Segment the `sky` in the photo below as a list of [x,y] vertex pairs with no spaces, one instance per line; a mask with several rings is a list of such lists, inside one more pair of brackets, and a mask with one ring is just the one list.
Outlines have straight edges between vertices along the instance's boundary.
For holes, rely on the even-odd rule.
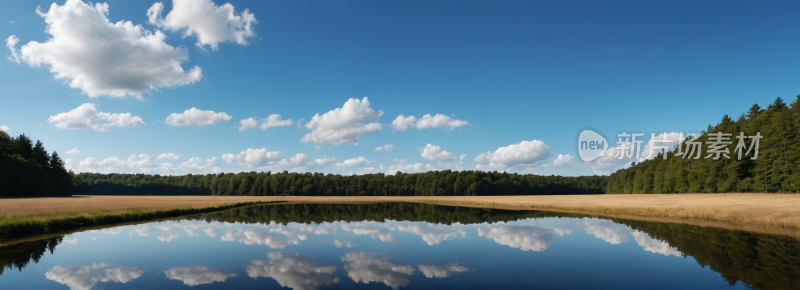
[[229,1],[206,0],[85,2],[69,1],[4,1],[0,14],[0,37],[5,40],[0,67],[0,129],[15,137],[23,133],[66,158],[68,168],[77,172],[177,174],[252,171],[287,171],[344,174],[419,172],[431,170],[482,170],[570,176],[608,174],[631,163],[602,158],[587,163],[578,158],[577,135],[588,127],[614,142],[621,132],[639,132],[666,136],[700,132],[726,115],[736,118],[756,103],[764,107],[780,96],[790,104],[798,93],[800,40],[795,15],[800,5],[797,1],[524,1]]

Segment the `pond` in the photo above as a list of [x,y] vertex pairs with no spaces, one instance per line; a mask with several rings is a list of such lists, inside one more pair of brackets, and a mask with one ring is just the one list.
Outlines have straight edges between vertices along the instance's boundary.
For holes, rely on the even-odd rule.
[[689,225],[602,218],[550,212],[485,209],[402,203],[375,203],[371,204],[288,204],[246,207],[216,213],[79,232],[0,248],[0,289],[206,289],[289,288],[297,290],[334,289],[472,289],[528,288],[555,289],[722,289],[747,287],[761,289],[800,289],[800,243],[794,238]]

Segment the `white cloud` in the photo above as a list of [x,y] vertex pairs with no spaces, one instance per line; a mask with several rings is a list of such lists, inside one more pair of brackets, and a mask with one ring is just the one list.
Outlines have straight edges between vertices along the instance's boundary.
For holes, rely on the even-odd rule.
[[366,284],[373,282],[381,282],[395,290],[402,286],[406,286],[410,281],[407,275],[412,275],[415,271],[414,267],[410,265],[405,265],[383,258],[377,258],[368,253],[354,253],[350,252],[341,258],[342,262],[350,262],[343,267],[348,273],[348,277],[357,283],[362,282]]
[[83,161],[77,162],[71,158],[65,159],[65,167],[69,169],[73,169],[78,172],[118,173],[125,172],[139,172],[150,173],[153,169],[153,164],[148,154],[143,153],[136,155],[132,155],[127,158],[128,159],[122,160],[114,156],[99,160],[94,157],[88,157]]
[[305,135],[299,142],[327,143],[336,145],[348,143],[357,145],[361,143],[361,137],[366,133],[384,129],[378,121],[384,112],[374,110],[368,107],[370,104],[366,96],[361,100],[351,98],[341,108],[337,108],[322,115],[316,114],[305,126],[313,131]]
[[187,172],[208,172],[210,171],[216,173],[220,171],[220,167],[216,167],[217,157],[213,157],[209,159],[206,159],[206,165],[201,164],[201,159],[198,157],[193,157],[179,166],[180,170]]
[[16,62],[19,64],[20,62],[19,54],[17,50],[16,49],[16,45],[19,41],[19,38],[14,35],[10,35],[6,40],[6,47],[10,50],[11,54],[7,56],[8,60]]
[[620,244],[628,240],[628,236],[625,232],[625,227],[608,220],[590,219],[586,219],[584,222],[584,228],[587,232],[604,241],[613,244]]
[[397,158],[393,159],[393,161],[398,163],[402,164],[408,161],[407,159],[400,159]]
[[316,264],[306,257],[297,254],[293,255],[289,255],[279,252],[268,252],[267,256],[270,261],[258,260],[252,260],[245,270],[251,278],[268,277],[276,280],[280,286],[290,288],[296,290],[316,290],[323,285],[328,285],[339,282],[339,277],[334,278],[332,275],[336,270],[336,266]]
[[81,152],[76,148],[73,148],[73,149],[66,152],[66,154],[77,154]]
[[247,129],[256,127],[257,125],[257,120],[251,117],[250,118],[241,120],[239,126],[239,131],[243,131]]
[[249,245],[257,244],[260,245],[266,245],[270,247],[280,249],[287,246],[287,239],[283,236],[270,233],[258,231],[251,229],[242,229],[235,231],[229,230],[225,235],[221,236],[221,241],[237,241]]
[[636,231],[635,230],[632,234],[639,245],[643,247],[645,251],[664,255],[665,256],[671,256],[681,257],[682,253],[676,248],[669,245],[666,241],[662,241],[655,239],[651,238],[647,233]]
[[552,232],[542,228],[530,226],[493,225],[483,228],[478,228],[478,235],[491,239],[499,244],[508,246],[526,251],[541,251],[546,249],[555,239]]
[[6,132],[7,132],[11,129],[10,128],[4,125],[0,125],[0,130]]
[[278,114],[270,114],[267,119],[262,120],[262,125],[261,123],[260,129],[266,131],[268,128],[273,127],[288,126],[292,126],[293,124],[292,119],[282,120],[282,116]]
[[411,164],[407,165],[397,164],[391,165],[388,170],[385,170],[388,175],[393,175],[398,172],[409,173],[415,173],[427,171],[434,171],[437,169],[430,164],[415,163],[417,164]]
[[172,161],[174,161],[180,158],[181,154],[175,154],[171,152],[167,153],[163,153],[159,155],[158,155],[156,159],[159,161],[167,160]]
[[406,117],[402,114],[401,113],[392,123],[393,129],[397,131],[404,131],[408,129],[408,127],[414,127],[416,122],[416,117],[412,116]]
[[399,147],[395,145],[391,144],[385,144],[387,145],[377,147],[375,150],[376,152],[383,151],[392,151],[398,149]]
[[190,268],[184,267],[175,267],[164,271],[166,277],[172,280],[178,280],[189,286],[195,286],[205,284],[210,284],[214,282],[223,282],[228,278],[238,276],[233,273],[224,273],[212,268],[205,266],[195,266]]
[[269,151],[265,148],[257,149],[248,148],[247,150],[241,151],[238,155],[234,155],[229,153],[222,156],[222,159],[229,163],[233,163],[235,160],[239,165],[243,165],[249,167],[256,167],[268,165],[270,161],[276,161],[281,159],[281,154],[277,151]]
[[69,112],[62,113],[48,118],[48,122],[55,123],[57,128],[76,130],[86,130],[91,129],[96,131],[103,132],[112,127],[126,127],[142,125],[146,123],[138,116],[134,116],[130,113],[114,113],[98,112],[93,103],[85,103]]
[[317,145],[314,147],[315,151],[319,151],[318,152],[322,150],[320,149],[322,149],[320,145]]
[[37,8],[37,13],[44,18],[47,25],[46,32],[52,36],[43,44],[33,40],[19,49],[19,59],[31,66],[47,66],[56,78],[69,80],[69,85],[92,97],[107,95],[115,97],[134,96],[138,97],[151,90],[166,87],[174,87],[191,84],[202,79],[202,70],[197,66],[186,72],[180,65],[189,59],[187,49],[173,47],[164,42],[166,36],[159,31],[152,32],[130,22],[120,21],[112,24],[108,19],[109,7],[108,3],[98,3],[92,6],[79,0],[67,0],[63,7],[53,3],[46,14]]
[[205,46],[210,46],[212,50],[217,50],[218,44],[231,41],[243,45],[248,45],[247,39],[256,36],[252,28],[257,22],[253,14],[246,8],[240,15],[236,15],[234,6],[228,3],[218,6],[210,0],[173,0],[172,10],[162,20],[161,16],[164,6],[161,2],[155,3],[147,12],[149,23],[173,31],[184,31],[184,37],[197,36],[197,46],[201,48]]
[[186,110],[181,114],[175,113],[170,114],[166,119],[165,123],[174,126],[188,126],[192,125],[197,126],[203,126],[212,125],[222,121],[229,121],[232,117],[223,112],[217,113],[213,111],[204,111],[193,107],[192,109]]
[[157,236],[157,239],[161,241],[168,242],[168,244],[172,240],[178,237],[179,237],[179,235],[171,233],[162,233]]
[[517,166],[532,166],[549,157],[551,153],[548,145],[541,141],[537,140],[531,141],[523,141],[520,143],[498,148],[495,152],[486,152],[473,159],[476,164],[476,169],[487,169],[491,168],[500,169],[508,169]]
[[437,266],[431,265],[419,264],[418,267],[425,277],[430,278],[445,278],[449,277],[451,273],[457,273],[469,271],[470,269],[460,265],[456,263],[451,263],[443,266]]
[[431,114],[427,114],[418,119],[414,116],[405,117],[405,116],[401,114],[391,123],[395,131],[404,131],[408,129],[408,127],[416,127],[417,129],[436,128],[446,128],[452,130],[464,126],[469,125],[468,121],[458,120],[442,114],[436,114],[435,116],[431,116]]
[[338,168],[348,167],[361,166],[369,164],[373,162],[363,157],[359,156],[359,157],[346,160],[340,163],[336,163],[335,166]]
[[107,282],[126,283],[141,276],[146,270],[133,267],[127,267],[121,266],[111,267],[106,263],[96,264],[93,263],[91,266],[79,265],[64,267],[56,266],[45,273],[45,277],[50,280],[66,285],[72,290],[90,290],[99,282]]
[[556,167],[568,167],[566,166],[572,165],[572,161],[575,157],[568,154],[565,155],[559,154],[554,161],[553,165]]
[[455,156],[452,152],[449,152],[445,150],[442,150],[440,146],[436,146],[429,143],[424,148],[420,148],[421,154],[422,157],[430,161],[442,163],[449,163],[458,162],[459,158]]
[[76,235],[71,235],[64,237],[63,242],[64,243],[73,244],[77,244],[79,237]]

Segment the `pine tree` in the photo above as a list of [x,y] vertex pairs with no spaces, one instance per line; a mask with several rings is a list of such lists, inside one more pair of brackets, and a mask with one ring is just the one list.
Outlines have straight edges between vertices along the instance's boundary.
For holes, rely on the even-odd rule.
[[37,140],[32,152],[33,158],[41,167],[46,169],[50,169],[50,158],[48,154],[41,141]]

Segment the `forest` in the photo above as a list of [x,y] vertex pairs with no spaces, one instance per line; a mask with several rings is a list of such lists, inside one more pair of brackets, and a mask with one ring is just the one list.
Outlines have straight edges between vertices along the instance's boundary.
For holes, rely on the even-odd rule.
[[71,196],[74,188],[73,179],[73,173],[65,170],[64,162],[55,151],[49,155],[42,142],[38,141],[34,144],[30,138],[23,134],[15,138],[10,137],[6,132],[0,130],[0,197],[13,196],[33,197],[40,196]]
[[[779,97],[765,109],[756,104],[735,120],[725,115],[718,124],[708,126],[707,130],[701,133],[695,142],[702,142],[703,155],[695,160],[696,155],[688,156],[691,144],[687,140],[666,153],[666,160],[662,154],[652,159],[633,164],[610,175],[605,192],[616,194],[681,193],[719,193],[758,192],[795,193],[800,191],[800,148],[798,144],[798,130],[800,126],[800,96],[789,106]],[[713,156],[709,158],[707,143],[710,137],[712,142],[719,141],[715,138],[716,133],[731,133],[729,143],[720,148],[721,152],[727,149],[729,158],[722,156],[715,160]],[[745,150],[737,150],[740,132],[747,136],[760,135],[757,159],[754,149],[747,155]],[[752,138],[748,138],[745,144],[749,148],[754,147]]]
[[173,176],[148,175],[144,174],[109,174],[83,173],[76,175],[76,185],[75,194],[80,195],[217,195],[272,196],[288,195],[293,196],[460,196],[529,195],[602,194],[606,186],[607,176],[591,176],[571,177],[474,171],[459,171],[443,170],[409,174],[400,172],[394,175],[386,175],[382,173],[344,176],[336,174],[281,172],[277,173],[263,172],[222,173],[218,174]]

